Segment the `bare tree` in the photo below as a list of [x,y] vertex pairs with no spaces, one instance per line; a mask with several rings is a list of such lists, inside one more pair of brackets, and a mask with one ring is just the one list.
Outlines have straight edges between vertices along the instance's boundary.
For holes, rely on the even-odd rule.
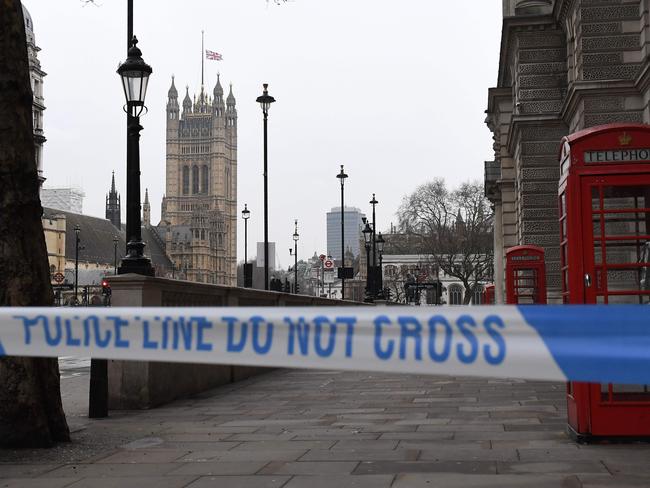
[[[51,306],[53,302],[46,248],[41,220],[42,210],[40,202],[32,124],[32,93],[30,85],[28,57],[21,0],[0,0],[0,109],[0,211],[0,306]],[[0,359],[0,447],[47,447],[58,441],[69,441],[69,431],[61,403],[59,371],[57,359],[44,359],[5,357]]]
[[465,288],[464,303],[468,304],[480,282],[485,281],[491,273],[493,259],[492,218],[489,203],[484,195],[482,183],[476,182],[463,183],[457,190],[449,192],[444,181],[440,178],[422,185],[411,194],[405,197],[398,211],[399,225],[401,231],[414,237],[415,248],[409,251],[430,256],[431,264],[450,276],[457,278]]

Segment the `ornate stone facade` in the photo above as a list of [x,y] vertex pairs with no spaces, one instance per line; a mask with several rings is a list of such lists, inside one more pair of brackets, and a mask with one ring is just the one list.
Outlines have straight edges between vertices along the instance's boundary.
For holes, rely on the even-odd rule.
[[489,89],[486,123],[494,135],[495,160],[486,163],[486,193],[495,206],[495,270],[497,302],[503,302],[504,282],[503,276],[505,249],[518,244],[535,244],[546,250],[548,292],[550,300],[558,300],[560,291],[559,238],[557,208],[557,191],[559,175],[558,151],[561,136],[589,127],[614,122],[650,122],[650,63],[646,61],[650,47],[650,0],[503,0],[503,28],[497,88]]
[[31,16],[25,7],[22,7],[25,27],[31,86],[33,95],[33,127],[34,135],[35,153],[39,182],[41,186],[45,180],[43,169],[43,146],[46,141],[43,130],[43,113],[45,109],[43,93],[43,80],[46,74],[42,69],[38,56],[40,49],[35,42],[35,38],[33,22]]
[[193,281],[236,286],[237,160],[237,117],[236,104],[231,85],[229,94],[225,102],[219,76],[211,98],[201,86],[200,94],[192,100],[187,89],[181,108],[178,102],[178,95],[173,79],[168,93],[167,114],[167,131],[166,194],[162,202],[162,218],[157,231],[164,241],[167,254],[174,263],[178,277]]

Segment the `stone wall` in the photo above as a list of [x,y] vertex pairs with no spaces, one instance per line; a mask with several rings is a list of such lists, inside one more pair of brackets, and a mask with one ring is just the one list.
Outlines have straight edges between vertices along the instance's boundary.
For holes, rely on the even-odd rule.
[[[225,365],[181,364],[177,363],[110,360],[108,364],[109,410],[151,408],[219,386],[267,372],[269,368]],[[356,302],[333,300],[323,298],[205,284],[136,275],[121,275],[107,278],[112,290],[112,307],[173,307],[190,306],[194,307],[245,306],[357,306],[362,304]]]

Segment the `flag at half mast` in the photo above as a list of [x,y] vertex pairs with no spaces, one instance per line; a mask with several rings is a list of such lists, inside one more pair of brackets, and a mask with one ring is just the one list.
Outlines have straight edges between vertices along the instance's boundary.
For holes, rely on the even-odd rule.
[[212,51],[206,49],[205,52],[206,59],[211,60],[215,60],[219,61],[223,60],[223,59],[222,55],[216,52]]

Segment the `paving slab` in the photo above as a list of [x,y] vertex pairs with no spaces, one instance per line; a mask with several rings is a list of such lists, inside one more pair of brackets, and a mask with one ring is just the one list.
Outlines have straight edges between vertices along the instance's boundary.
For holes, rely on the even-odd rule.
[[68,486],[76,481],[80,480],[77,478],[41,479],[25,478],[2,478],[0,481],[0,488],[63,488]]
[[189,484],[186,488],[279,488],[284,486],[291,477],[285,476],[221,476],[217,477],[201,477]]
[[352,474],[358,475],[381,474],[416,473],[442,473],[451,472],[473,474],[481,474],[492,475],[497,473],[496,462],[482,461],[405,461],[401,462],[389,461],[365,461],[360,463]]
[[303,476],[295,476],[282,488],[377,488],[387,488],[391,487],[394,477],[391,475],[376,475],[354,476],[330,476],[325,477]]
[[350,474],[357,467],[359,463],[354,461],[350,462],[318,462],[303,461],[299,462],[272,462],[265,466],[258,474],[273,474],[296,475],[331,475]]
[[425,474],[409,474],[398,474],[391,488],[523,488],[582,488],[580,481],[575,475],[486,475],[447,473]]
[[176,468],[167,473],[174,476],[185,475],[215,476],[226,475],[251,475],[256,473],[262,469],[267,463],[266,461],[236,461],[232,462],[228,461],[207,461],[209,462],[191,463],[175,463]]
[[66,486],[66,488],[183,488],[187,486],[195,480],[197,476],[141,476],[143,477],[112,478],[100,477],[102,478],[88,477]]

